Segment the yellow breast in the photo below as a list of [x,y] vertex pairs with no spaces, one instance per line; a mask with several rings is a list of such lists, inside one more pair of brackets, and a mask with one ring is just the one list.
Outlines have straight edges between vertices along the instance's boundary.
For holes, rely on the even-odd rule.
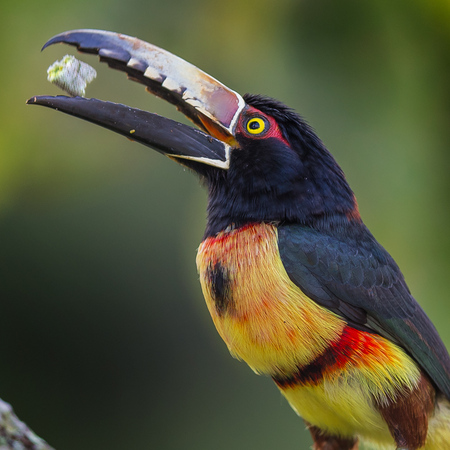
[[[252,224],[239,229],[222,232],[203,241],[198,250],[197,264],[204,297],[217,330],[234,356],[245,361],[254,371],[272,376],[293,408],[309,422],[333,433],[351,436],[358,434],[371,438],[383,435],[387,442],[392,440],[385,424],[374,405],[374,398],[382,402],[394,397],[399,392],[413,389],[420,376],[419,368],[404,351],[383,337],[349,328],[343,319],[312,301],[289,279],[279,255],[276,227],[269,224]],[[341,356],[324,371],[320,380],[295,382],[297,372],[319,360],[327,349],[339,347],[345,328],[356,335],[351,354],[343,348]],[[367,339],[374,345],[362,345]]]
[[268,224],[253,224],[208,238],[200,245],[197,258],[197,265],[203,292],[210,313],[218,331],[233,355],[247,362],[251,368],[257,372],[273,375],[279,373],[290,373],[297,367],[308,363],[324,350],[330,342],[338,338],[345,324],[340,318],[313,302],[296,286],[290,280],[284,268],[278,251],[276,226]]

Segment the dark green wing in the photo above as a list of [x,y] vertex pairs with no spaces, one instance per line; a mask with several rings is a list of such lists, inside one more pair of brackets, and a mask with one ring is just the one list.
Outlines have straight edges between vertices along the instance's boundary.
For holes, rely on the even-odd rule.
[[319,304],[337,313],[354,326],[374,331],[394,341],[407,350],[431,378],[439,389],[450,399],[450,357],[433,324],[412,296],[398,267],[392,258],[362,224],[349,232],[344,231],[323,233],[304,226],[294,225],[279,225],[278,232],[279,248],[281,259],[290,278],[302,291]]

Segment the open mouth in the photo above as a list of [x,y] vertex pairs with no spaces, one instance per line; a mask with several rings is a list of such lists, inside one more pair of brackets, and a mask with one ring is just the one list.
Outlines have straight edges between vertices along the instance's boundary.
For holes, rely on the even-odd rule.
[[80,52],[96,54],[112,68],[126,72],[129,79],[144,84],[147,91],[173,104],[200,129],[194,128],[152,113],[124,105],[91,98],[60,96],[36,96],[28,100],[27,104],[36,104],[49,107],[86,120],[109,129],[148,146],[174,159],[195,161],[223,169],[229,169],[230,152],[231,148],[237,146],[234,133],[239,115],[246,106],[244,99],[238,94],[196,67],[163,49],[136,38],[108,31],[83,29],[64,32],[54,37],[45,44],[43,49],[53,44],[62,43],[76,46]]

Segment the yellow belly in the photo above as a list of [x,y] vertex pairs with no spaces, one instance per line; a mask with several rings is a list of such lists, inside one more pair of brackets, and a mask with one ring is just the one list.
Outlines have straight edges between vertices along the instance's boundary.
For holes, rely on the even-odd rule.
[[354,436],[362,436],[368,440],[389,445],[395,448],[393,440],[386,424],[374,406],[374,402],[369,391],[362,384],[359,374],[348,373],[340,379],[325,379],[319,384],[285,389],[281,391],[297,414],[307,421],[323,430],[327,430],[331,434],[347,437]]
[[[256,224],[218,234],[203,241],[199,248],[197,262],[203,292],[209,310],[217,330],[234,356],[245,361],[254,371],[276,377],[288,376],[314,360],[340,338],[346,325],[343,319],[312,301],[290,280],[281,261],[278,249],[276,227],[268,224]],[[327,373],[319,383],[304,383],[300,386],[284,386],[280,389],[291,405],[305,420],[323,429],[344,436],[359,434],[392,442],[387,428],[374,405],[374,399],[384,401],[395,396],[398,389],[410,389],[415,386],[420,376],[418,367],[402,350],[383,338],[365,333],[375,343],[373,352],[364,351],[364,342],[349,363]]]

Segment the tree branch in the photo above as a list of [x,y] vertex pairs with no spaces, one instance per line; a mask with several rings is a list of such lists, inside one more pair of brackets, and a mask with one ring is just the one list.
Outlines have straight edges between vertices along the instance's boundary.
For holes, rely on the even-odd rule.
[[0,399],[0,450],[8,450],[12,449],[17,450],[55,450],[43,440],[33,433],[24,422],[20,421],[13,411],[11,405]]

